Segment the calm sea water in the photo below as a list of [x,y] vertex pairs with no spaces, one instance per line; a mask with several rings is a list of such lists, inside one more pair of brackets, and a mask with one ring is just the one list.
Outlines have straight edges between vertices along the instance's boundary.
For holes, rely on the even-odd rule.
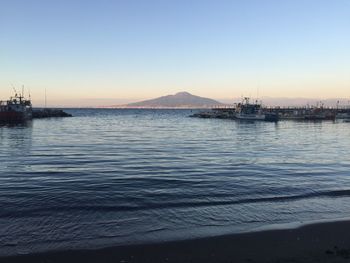
[[302,122],[282,121],[278,123],[250,122],[238,122],[227,120],[188,118],[192,111],[180,110],[69,110],[75,118],[35,120],[27,126],[0,127],[0,255],[18,254],[69,248],[92,248],[115,245],[190,238],[257,230],[275,225],[350,217],[350,123],[334,122]]

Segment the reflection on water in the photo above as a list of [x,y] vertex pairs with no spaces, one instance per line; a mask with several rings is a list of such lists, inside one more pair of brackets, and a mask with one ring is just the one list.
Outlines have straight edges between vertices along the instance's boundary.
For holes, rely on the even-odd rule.
[[350,190],[349,178],[350,156],[349,124],[328,122],[281,122],[277,123],[253,122],[238,122],[227,120],[187,118],[191,112],[183,110],[83,110],[70,110],[75,118],[34,120],[30,126],[0,127],[0,165],[0,253],[7,254],[63,248],[95,247],[136,242],[194,237],[245,231],[274,224],[348,217]]
[[0,128],[20,128],[20,127],[24,128],[28,127],[32,127],[33,123],[32,119],[27,121],[19,122],[10,123],[6,123],[0,122]]
[[32,121],[27,121],[27,122],[7,124],[0,126],[0,145],[2,150],[0,152],[0,156],[7,155],[11,160],[12,158],[15,162],[18,155],[25,155],[30,153],[31,144],[32,138],[32,131],[33,125]]

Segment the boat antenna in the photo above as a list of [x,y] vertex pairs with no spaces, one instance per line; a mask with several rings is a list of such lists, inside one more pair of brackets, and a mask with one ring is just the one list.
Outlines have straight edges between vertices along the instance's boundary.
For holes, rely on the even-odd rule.
[[14,85],[12,83],[11,85],[15,93],[15,97],[17,97],[17,91]]
[[259,98],[259,93],[261,85],[261,81],[260,72],[258,72],[257,76],[257,80],[256,95],[256,99],[258,102]]
[[45,109],[47,106],[47,100],[46,87],[45,88]]

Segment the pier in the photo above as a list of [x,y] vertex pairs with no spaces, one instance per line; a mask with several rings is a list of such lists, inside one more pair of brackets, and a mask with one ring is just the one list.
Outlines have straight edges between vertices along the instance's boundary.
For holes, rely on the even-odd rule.
[[[278,120],[328,120],[343,119],[350,120],[350,107],[346,106],[340,107],[316,107],[312,106],[298,107],[281,107],[277,106],[275,107],[262,107],[262,112],[269,114],[275,114],[278,116]],[[226,106],[224,107],[214,107],[208,111],[204,111],[191,115],[191,117],[206,118],[232,119],[236,119],[236,107],[230,106]]]

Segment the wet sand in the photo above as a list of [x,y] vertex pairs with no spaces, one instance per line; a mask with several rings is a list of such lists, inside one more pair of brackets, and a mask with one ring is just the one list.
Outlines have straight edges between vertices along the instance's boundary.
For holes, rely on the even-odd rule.
[[0,262],[77,262],[118,262],[122,263],[143,262],[151,263],[166,262],[179,262],[183,263],[196,262],[270,262],[350,262],[350,221],[343,221],[339,222],[321,223],[309,225],[294,229],[274,230],[230,235],[198,239],[142,245],[137,245],[113,247],[95,250],[83,250],[48,252],[44,253],[0,258]]

